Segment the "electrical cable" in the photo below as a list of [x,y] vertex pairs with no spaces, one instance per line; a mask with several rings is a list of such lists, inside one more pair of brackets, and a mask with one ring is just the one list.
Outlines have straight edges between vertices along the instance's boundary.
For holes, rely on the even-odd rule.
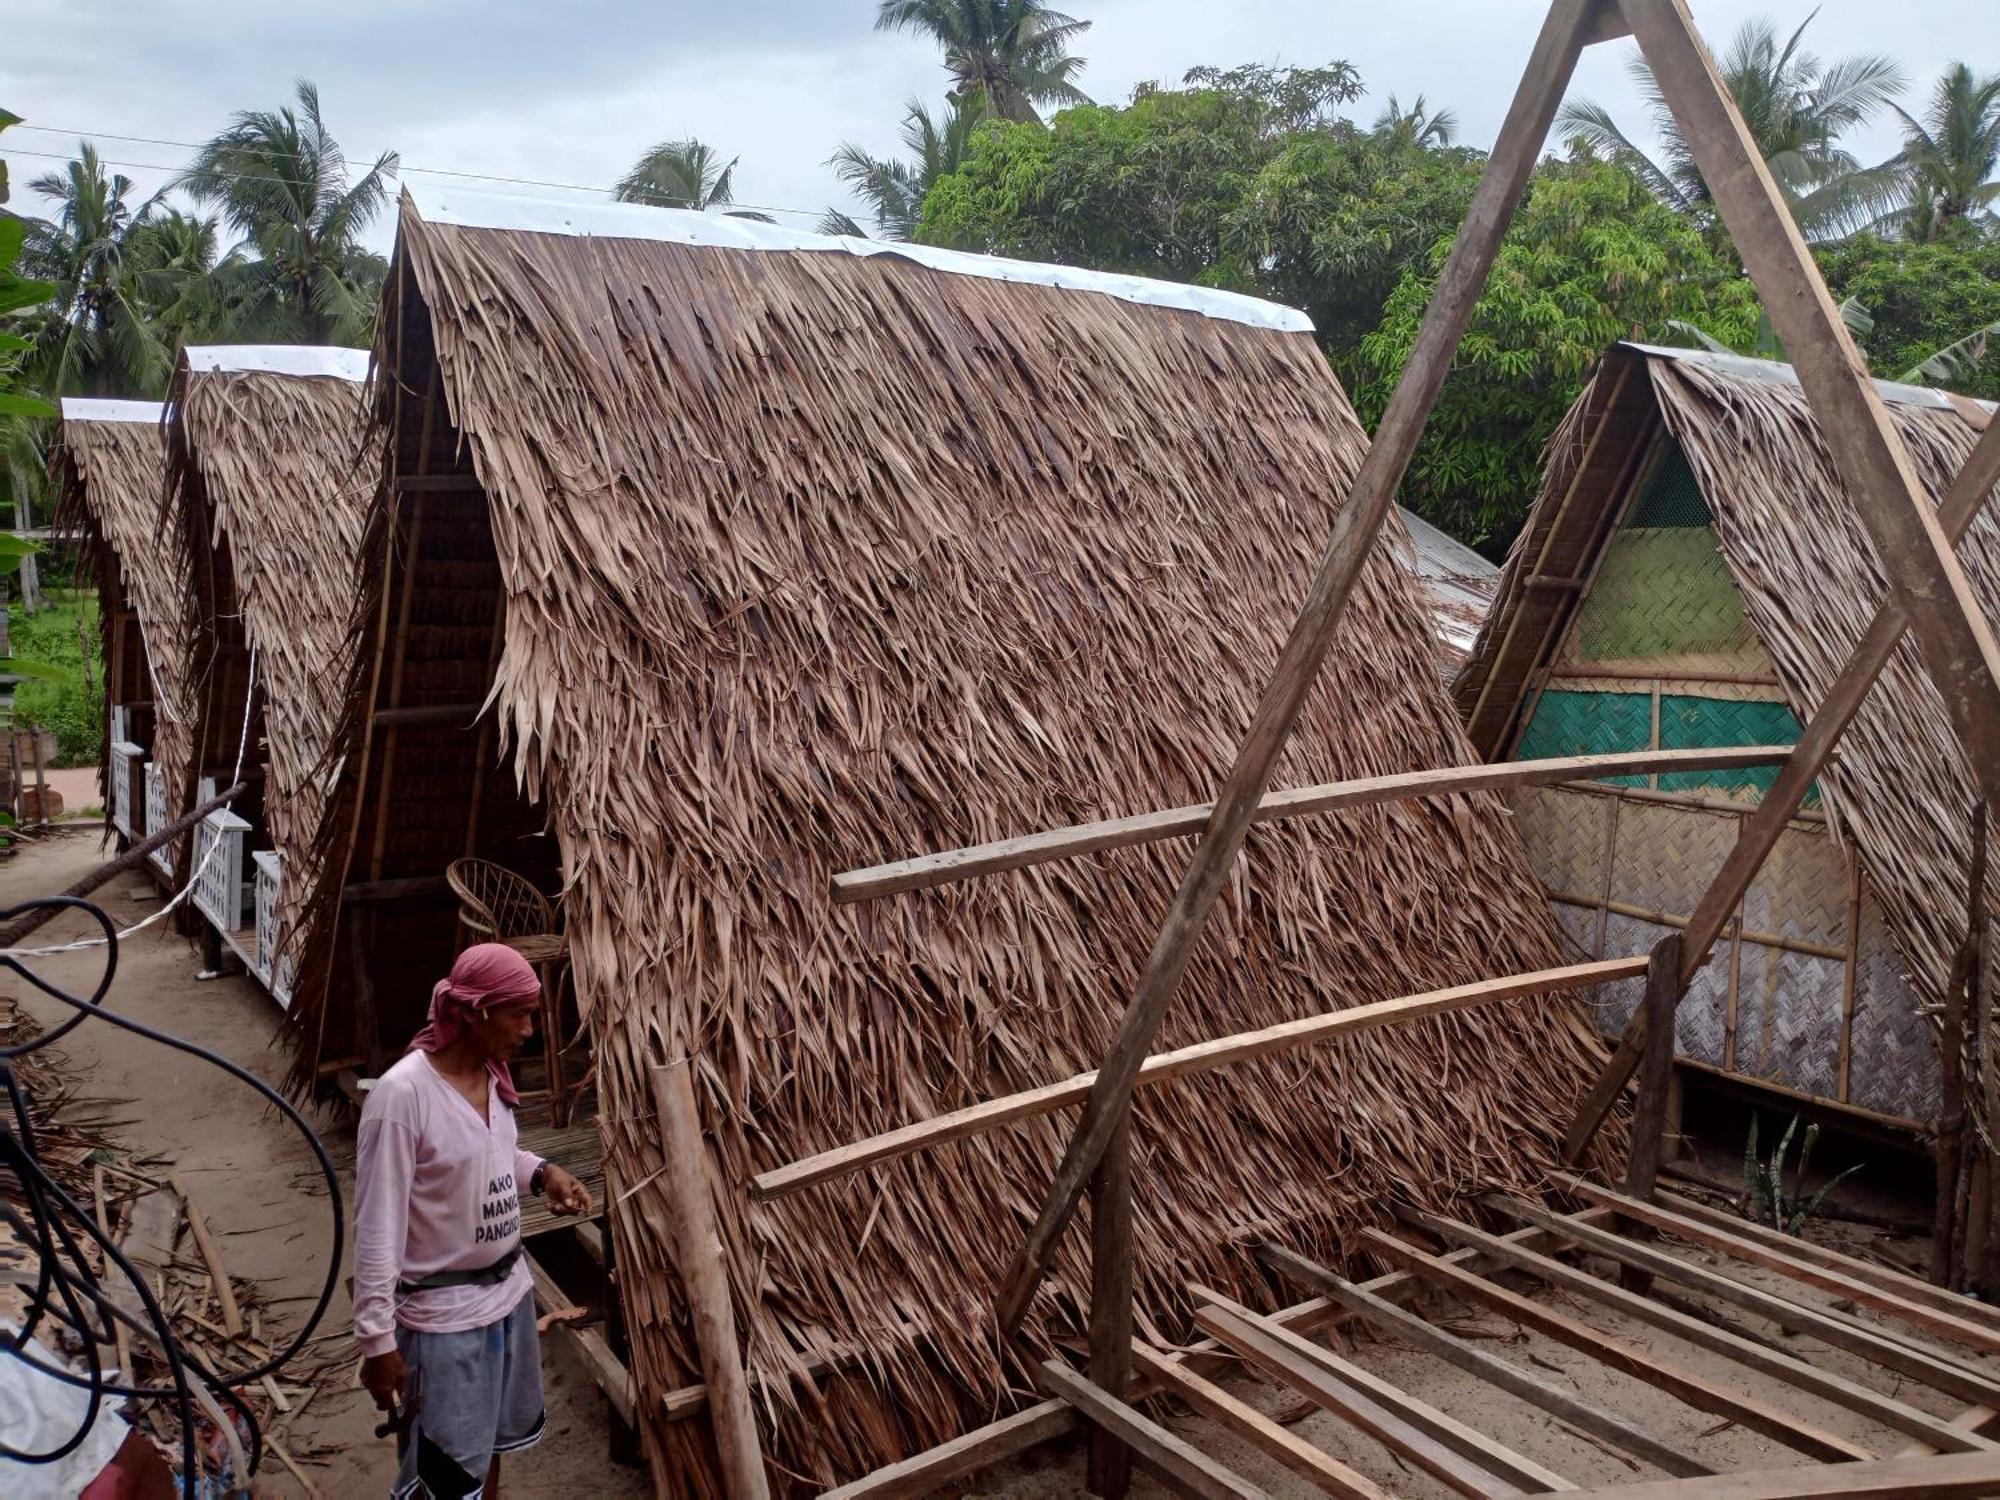
[[[300,1112],[275,1090],[234,1062],[208,1049],[110,1010],[102,1003],[116,973],[120,934],[107,914],[93,903],[72,897],[49,897],[0,911],[0,923],[48,907],[84,912],[105,934],[91,944],[105,948],[105,967],[88,997],[72,993],[8,952],[0,952],[0,963],[78,1014],[25,1042],[0,1048],[0,1079],[10,1107],[0,1118],[0,1168],[12,1173],[20,1186],[22,1207],[0,1202],[0,1216],[37,1254],[37,1271],[27,1314],[4,1341],[4,1352],[53,1380],[90,1391],[84,1414],[70,1439],[45,1452],[22,1452],[0,1436],[0,1457],[24,1463],[49,1464],[74,1451],[92,1429],[106,1396],[172,1400],[181,1422],[182,1491],[192,1498],[198,1478],[195,1381],[236,1412],[249,1439],[248,1468],[255,1474],[265,1449],[256,1416],[235,1389],[273,1374],[305,1349],[331,1304],[346,1236],[345,1212],[336,1170],[324,1144]],[[47,1047],[91,1017],[200,1059],[252,1088],[296,1127],[307,1142],[327,1187],[332,1233],[325,1274],[313,1308],[292,1339],[273,1355],[242,1370],[217,1371],[181,1343],[144,1277],[84,1208],[41,1166],[26,1095],[14,1071],[15,1060]],[[109,1378],[98,1355],[98,1344],[111,1342],[113,1318],[160,1346],[172,1384],[152,1387]],[[83,1345],[86,1373],[55,1367],[28,1352],[26,1344],[43,1321],[73,1332]],[[70,1222],[74,1222],[137,1294],[144,1320],[106,1292]]]

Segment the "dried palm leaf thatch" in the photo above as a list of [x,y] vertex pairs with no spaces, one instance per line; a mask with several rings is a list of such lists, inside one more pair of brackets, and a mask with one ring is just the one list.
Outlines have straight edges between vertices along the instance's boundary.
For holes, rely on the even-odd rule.
[[[243,650],[254,650],[259,739],[249,749],[264,769],[263,819],[270,846],[282,856],[277,952],[268,958],[273,975],[298,922],[304,894],[315,886],[316,835],[329,786],[322,766],[345,705],[357,580],[356,561],[364,519],[381,475],[381,442],[359,381],[334,374],[300,374],[245,367],[224,348],[193,366],[184,355],[174,381],[167,465],[170,509],[182,528],[184,554],[194,561],[179,581],[180,626],[194,646],[199,704],[185,764],[194,768],[233,762],[242,730],[247,673]],[[297,354],[348,354],[356,365],[366,360],[361,351],[301,350]]]
[[[185,567],[177,538],[163,537],[159,523],[166,443],[159,407],[155,404],[67,401],[50,453],[50,471],[56,494],[54,525],[80,531],[97,576],[108,702],[144,683],[158,723],[178,722],[190,700],[187,678],[189,659],[176,607]],[[117,659],[112,646],[123,610],[134,615],[145,660],[126,663]],[[108,774],[109,718],[106,714],[107,747],[100,757],[100,775]],[[127,681],[112,680],[121,667]]]
[[[1468,715],[1488,682],[1517,700],[1533,682],[1532,657],[1546,615],[1562,597],[1527,587],[1559,518],[1569,535],[1601,535],[1601,521],[1623,502],[1623,490],[1584,486],[1566,518],[1561,507],[1596,440],[1630,444],[1648,423],[1661,422],[1686,454],[1714,518],[1720,548],[1757,636],[1775,664],[1788,705],[1802,722],[1811,715],[1873,617],[1886,592],[1878,554],[1833,467],[1806,399],[1788,366],[1732,357],[1622,345],[1612,348],[1550,443],[1543,490],[1504,571],[1497,600],[1453,693]],[[1913,637],[1906,635],[1819,778],[1833,834],[1859,851],[1922,1001],[1940,1003],[1952,954],[1965,937],[1964,891],[1977,789],[1957,738]],[[1990,416],[1982,405],[1933,391],[1882,385],[1888,411],[1933,502],[1941,498]],[[1957,551],[1988,618],[2000,625],[2000,506],[1989,499]],[[1486,730],[1503,722],[1489,707],[1473,730],[1488,749]],[[1988,900],[2000,899],[1999,873]]]
[[[593,1032],[622,1288],[644,1411],[700,1375],[674,1262],[649,1070],[663,1059],[693,1056],[729,1275],[770,1460],[779,1472],[826,1482],[952,1435],[1027,1389],[991,1335],[992,1282],[1033,1215],[1071,1120],[1061,1116],[961,1143],[764,1208],[749,1203],[751,1175],[809,1152],[1093,1066],[1122,1010],[1186,856],[1180,847],[1136,849],[853,909],[831,906],[830,875],[855,864],[1209,796],[1222,779],[1367,440],[1312,338],[1084,292],[944,272],[894,257],[758,250],[428,223],[406,198],[379,356],[384,416],[440,373],[450,449],[471,455],[509,592],[495,691],[519,777],[560,838],[576,985]],[[1135,1111],[1141,1312],[1162,1330],[1183,1330],[1185,1280],[1258,1286],[1250,1242],[1268,1232],[1338,1261],[1394,1198],[1450,1205],[1484,1184],[1537,1180],[1600,1053],[1579,1011],[1548,997],[1148,1091]],[[1500,802],[1482,794],[1258,829],[1159,1041],[1162,1046],[1557,960],[1557,932]],[[1367,570],[1278,778],[1280,786],[1467,761],[1469,748],[1438,683],[1430,629],[1388,541]],[[1039,1348],[1080,1327],[1088,1278],[1082,1234],[1071,1235],[1031,1328]],[[688,1494],[707,1491],[699,1425],[648,1422],[650,1450]],[[435,348],[433,369],[397,367],[406,347]]]

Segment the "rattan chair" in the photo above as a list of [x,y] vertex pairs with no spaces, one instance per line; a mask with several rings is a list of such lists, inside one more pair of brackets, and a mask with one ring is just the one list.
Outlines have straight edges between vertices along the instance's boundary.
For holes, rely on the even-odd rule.
[[542,984],[541,1032],[547,1076],[551,1126],[566,1128],[570,1101],[564,1063],[562,985],[567,976],[567,942],[550,901],[528,879],[498,864],[473,857],[453,861],[446,873],[447,882],[458,899],[458,949],[485,942],[498,942],[514,949],[537,968]]

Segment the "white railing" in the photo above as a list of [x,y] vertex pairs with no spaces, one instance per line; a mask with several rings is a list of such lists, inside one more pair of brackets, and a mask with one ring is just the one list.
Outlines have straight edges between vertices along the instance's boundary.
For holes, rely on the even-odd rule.
[[256,959],[252,969],[282,1008],[289,1009],[293,963],[288,952],[280,963],[272,961],[281,940],[278,917],[278,905],[282,876],[282,856],[275,851],[254,851],[255,883]]
[[108,810],[112,826],[128,839],[135,839],[133,786],[135,770],[140,766],[145,752],[139,745],[116,739],[110,747]]
[[245,851],[251,824],[226,810],[217,810],[194,828],[193,859],[196,873],[195,906],[224,933],[232,933],[247,925],[248,899],[244,875]]
[[[149,761],[144,766],[146,834],[150,835],[167,825],[166,796],[162,771],[157,763]],[[172,846],[170,842],[148,856],[149,861],[170,879],[173,873]]]

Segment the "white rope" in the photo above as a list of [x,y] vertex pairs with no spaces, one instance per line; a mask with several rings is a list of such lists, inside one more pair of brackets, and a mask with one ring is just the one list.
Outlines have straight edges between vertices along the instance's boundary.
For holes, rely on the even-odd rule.
[[[187,882],[154,913],[116,934],[116,940],[122,942],[158,922],[182,905],[194,892],[203,874],[222,847],[222,840],[216,839],[189,875]],[[257,649],[253,646],[250,651],[247,674],[246,705],[235,765],[229,784],[233,787],[240,782],[246,757],[257,686]],[[19,959],[41,957],[105,946],[111,940],[100,936],[47,947],[0,950],[0,956]],[[233,807],[233,798],[219,810],[228,811]]]

